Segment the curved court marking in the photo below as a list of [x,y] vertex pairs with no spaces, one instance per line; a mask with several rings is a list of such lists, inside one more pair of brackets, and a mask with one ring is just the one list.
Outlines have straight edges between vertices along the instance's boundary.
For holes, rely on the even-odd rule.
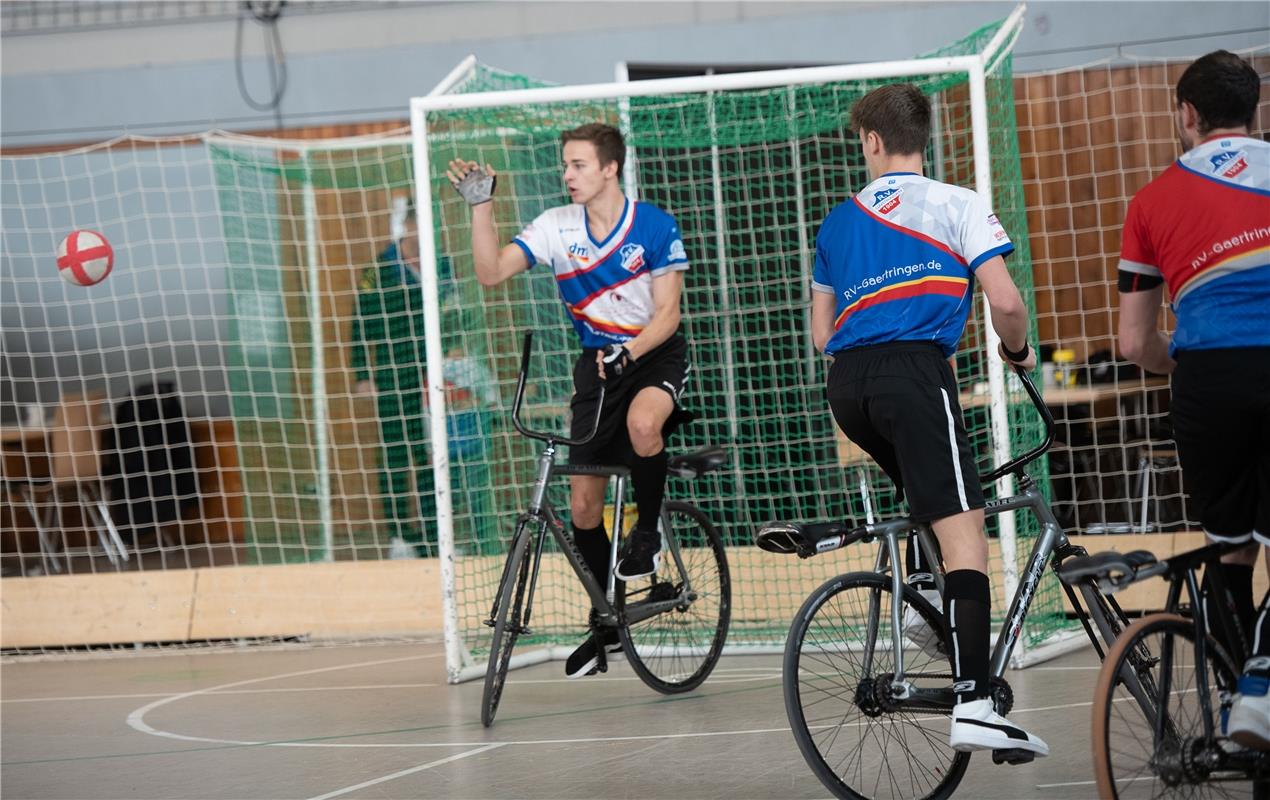
[[155,709],[164,705],[197,696],[215,693],[220,690],[275,680],[363,667],[442,657],[444,653],[431,653],[420,655],[361,662],[310,669],[243,680],[169,696],[155,701],[132,711],[127,718],[127,724],[136,730],[151,735],[188,741],[192,741],[247,745],[282,744],[273,742],[258,742],[226,740],[203,737],[194,737],[156,729],[147,724],[144,720],[145,715]]
[[[191,697],[221,693],[220,690],[263,682],[348,669],[436,657],[444,654],[423,655],[353,663],[278,674],[238,681],[166,697],[136,709],[128,715],[127,724],[138,731],[153,736],[187,741],[238,746],[309,747],[344,748],[408,748],[471,747],[483,750],[493,746],[525,746],[702,738],[789,732],[788,726],[770,728],[597,737],[492,741],[392,743],[353,743],[237,740],[194,736],[156,729],[144,721],[145,715],[156,708]],[[1011,714],[1031,713],[1091,706],[1091,702],[1072,703],[1024,709],[1016,708]],[[867,724],[854,722],[850,727]],[[414,769],[424,769],[425,765]]]

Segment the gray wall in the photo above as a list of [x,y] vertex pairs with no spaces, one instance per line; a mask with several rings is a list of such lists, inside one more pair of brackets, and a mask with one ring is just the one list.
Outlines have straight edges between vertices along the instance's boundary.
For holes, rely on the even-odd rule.
[[[157,380],[174,380],[189,400],[190,412],[225,412],[222,342],[228,339],[227,263],[211,170],[202,145],[133,151],[106,151],[0,161],[0,222],[3,226],[3,255],[0,259],[0,348],[0,412],[6,422],[16,417],[15,404],[52,403],[63,394],[104,389],[112,397],[125,397],[134,385]],[[97,287],[72,286],[58,275],[55,254],[62,235],[78,227],[100,231],[115,247],[115,271]]]
[[[449,3],[336,5],[327,13],[284,14],[278,25],[287,58],[289,83],[280,108],[283,125],[374,119],[405,119],[408,97],[426,92],[469,52],[491,65],[561,83],[612,81],[614,61],[654,62],[837,63],[905,58],[941,45],[1012,11],[1012,2],[850,3],[621,2],[617,3],[453,2]],[[234,64],[235,23],[222,17],[203,21],[5,35],[0,56],[0,130],[5,146],[97,140],[124,132],[165,133],[223,127],[240,130],[275,126],[274,114],[253,111],[239,95]],[[1016,70],[1029,71],[1079,64],[1118,54],[1189,56],[1221,47],[1238,49],[1266,43],[1270,2],[1037,2],[1029,6],[1027,25],[1016,49]],[[266,97],[269,87],[262,54],[263,31],[251,20],[244,27],[245,78],[255,98]]]
[[[491,65],[561,83],[608,82],[617,61],[692,63],[835,63],[901,59],[945,44],[1012,11],[1012,3],[738,3],[732,2],[624,3],[453,3],[296,5],[279,23],[290,79],[278,113],[252,111],[240,95],[235,75],[233,3],[197,20],[19,27],[9,5],[0,57],[0,140],[5,148],[101,140],[124,133],[171,134],[219,127],[238,130],[405,118],[409,96],[425,93],[469,52]],[[102,387],[121,397],[137,374],[177,379],[194,409],[225,413],[223,353],[227,312],[225,265],[210,174],[200,148],[170,148],[160,163],[117,172],[110,154],[4,161],[0,297],[4,354],[0,361],[0,415],[12,420],[15,403],[53,400],[62,391]],[[1220,47],[1239,49],[1263,45],[1270,36],[1270,2],[1040,2],[1032,4],[1016,52],[1016,72],[1065,67],[1121,55],[1190,57]],[[104,227],[112,240],[128,243],[125,267],[88,292],[63,283],[50,263],[58,238],[72,227]],[[260,25],[249,20],[244,26],[245,79],[257,99],[268,93]],[[156,5],[131,3],[120,6],[142,14]]]

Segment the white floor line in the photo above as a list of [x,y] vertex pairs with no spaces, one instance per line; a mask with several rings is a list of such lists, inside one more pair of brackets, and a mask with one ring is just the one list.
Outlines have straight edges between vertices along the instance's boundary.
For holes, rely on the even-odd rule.
[[213,738],[189,736],[156,729],[145,723],[144,718],[149,712],[164,705],[197,696],[216,693],[222,690],[246,685],[347,669],[352,669],[400,662],[433,658],[444,654],[426,654],[422,655],[366,661],[284,673],[232,682],[169,696],[155,701],[132,711],[127,718],[127,724],[136,730],[150,735],[187,741],[260,745],[273,743],[263,742],[233,742]]
[[[304,687],[210,691],[206,694],[219,696],[228,695],[268,694],[281,693],[392,689],[433,688],[445,685],[440,683],[411,683],[409,684],[385,684],[309,687]],[[61,696],[30,698],[0,699],[0,703],[28,703],[128,699],[137,699],[172,696],[171,692],[77,696]]]
[[497,748],[503,746],[499,743],[494,743],[445,758],[400,771],[321,795],[309,799],[312,800],[328,800],[361,789],[383,783],[416,773]]

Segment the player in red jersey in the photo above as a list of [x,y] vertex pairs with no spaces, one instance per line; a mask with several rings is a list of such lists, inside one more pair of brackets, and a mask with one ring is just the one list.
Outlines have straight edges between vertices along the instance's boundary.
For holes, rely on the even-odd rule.
[[[1248,544],[1224,559],[1223,573],[1244,630],[1252,630],[1251,652],[1229,713],[1227,733],[1239,743],[1264,749],[1270,746],[1270,593],[1254,609],[1251,577],[1259,549],[1270,568],[1270,143],[1249,136],[1259,101],[1260,79],[1254,68],[1234,54],[1218,50],[1195,61],[1178,80],[1176,120],[1185,154],[1133,198],[1125,220],[1119,274],[1120,302],[1119,338],[1122,355],[1150,371],[1173,375],[1171,416],[1186,485],[1206,534],[1213,540]],[[1171,342],[1158,326],[1160,304],[1167,284],[1177,322]]]

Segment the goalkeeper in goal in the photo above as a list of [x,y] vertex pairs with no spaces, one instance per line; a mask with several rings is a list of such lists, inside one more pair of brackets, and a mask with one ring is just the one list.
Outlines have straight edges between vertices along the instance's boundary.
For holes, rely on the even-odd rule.
[[[573,368],[574,393],[571,400],[571,437],[584,437],[599,414],[598,432],[587,444],[569,449],[570,465],[629,465],[638,516],[615,569],[618,577],[627,582],[653,574],[659,566],[661,542],[658,524],[667,470],[666,438],[687,415],[679,406],[691,370],[687,342],[679,332],[683,273],[690,267],[675,218],[656,206],[627,199],[619,186],[627,149],[621,133],[610,125],[592,123],[561,133],[564,184],[572,203],[546,210],[500,250],[494,219],[495,170],[461,158],[450,161],[447,178],[472,209],[471,242],[477,278],[486,287],[496,286],[539,263],[553,270],[559,293],[583,348]],[[571,511],[575,543],[584,561],[602,585],[607,584],[609,540],[602,521],[606,477],[573,475],[571,479]],[[566,661],[566,676],[576,679],[596,672],[600,648],[621,649],[616,629],[587,638]],[[602,382],[605,389],[602,408],[598,406]]]

